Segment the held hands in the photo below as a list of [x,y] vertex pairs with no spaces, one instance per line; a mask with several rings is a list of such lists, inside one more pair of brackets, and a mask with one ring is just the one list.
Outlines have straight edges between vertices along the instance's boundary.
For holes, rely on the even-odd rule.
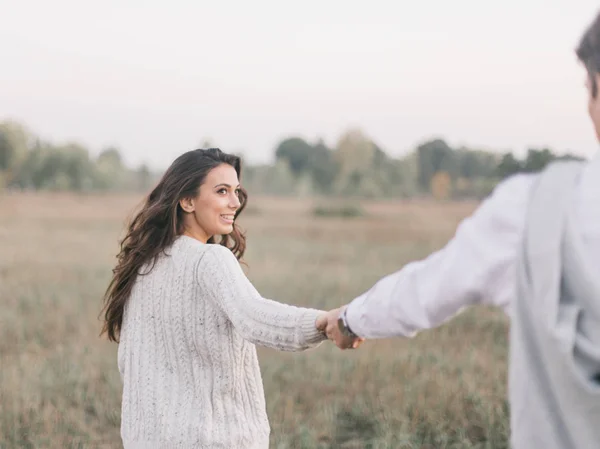
[[345,307],[341,307],[330,311],[318,317],[316,323],[317,329],[326,334],[328,338],[334,342],[341,350],[349,349],[355,349],[359,347],[365,338],[347,336],[343,334],[339,327],[338,320]]

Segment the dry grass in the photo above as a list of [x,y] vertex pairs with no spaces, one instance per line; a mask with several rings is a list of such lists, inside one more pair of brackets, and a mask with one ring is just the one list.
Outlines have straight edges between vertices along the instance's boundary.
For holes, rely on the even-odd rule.
[[[116,346],[98,338],[99,324],[97,316],[117,248],[117,240],[128,213],[140,198],[105,196],[11,195],[0,199],[0,448],[121,448],[119,434],[121,386],[116,364]],[[260,349],[260,357],[272,429],[271,448],[507,448],[508,412],[505,400],[506,366],[506,321],[499,312],[481,308],[470,310],[448,324],[410,340],[395,339],[366,342],[360,350],[341,352],[329,345],[299,355]],[[248,275],[263,295],[288,303],[325,308],[337,307],[362,292],[382,276],[442,246],[453,233],[459,220],[474,209],[474,203],[448,204],[397,202],[362,204],[367,215],[350,219],[312,217],[313,201],[307,200],[260,199],[253,199],[253,208],[243,221],[249,237]]]

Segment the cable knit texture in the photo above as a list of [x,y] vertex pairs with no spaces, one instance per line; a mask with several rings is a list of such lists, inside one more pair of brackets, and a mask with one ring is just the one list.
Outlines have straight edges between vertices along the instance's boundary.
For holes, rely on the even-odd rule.
[[148,273],[139,275],[125,308],[118,352],[118,365],[123,383],[121,435],[125,449],[268,449],[270,431],[266,410],[263,386],[255,345],[261,345],[285,351],[300,351],[315,347],[326,338],[314,325],[322,311],[291,306],[262,298],[246,277],[239,263],[231,251],[220,245],[203,243],[186,236],[180,236]]

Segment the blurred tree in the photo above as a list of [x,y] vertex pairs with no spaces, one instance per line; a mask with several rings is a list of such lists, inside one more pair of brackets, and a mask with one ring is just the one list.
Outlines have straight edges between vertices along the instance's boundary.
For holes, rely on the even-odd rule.
[[279,160],[272,166],[264,167],[260,176],[260,184],[263,186],[261,190],[267,193],[277,195],[291,195],[296,193],[296,179],[287,161],[283,160]]
[[475,150],[463,147],[455,151],[457,170],[456,176],[468,179],[473,179],[479,177],[486,177],[493,176],[498,163],[498,157],[491,153],[479,150]]
[[34,141],[33,135],[22,124],[12,121],[5,121],[0,123],[0,173],[2,173],[3,183],[7,185],[12,183],[16,173],[27,156],[29,150]]
[[417,153],[413,151],[402,158],[402,159],[390,161],[389,167],[390,173],[390,195],[394,196],[411,197],[417,195],[419,191],[418,180],[418,158]]
[[79,192],[92,190],[94,186],[95,168],[93,163],[86,148],[80,145],[71,143],[60,149],[64,154],[64,171],[70,182],[70,189]]
[[97,163],[109,166],[114,168],[119,169],[123,167],[123,163],[121,155],[119,150],[115,147],[108,147],[101,151],[97,158]]
[[34,190],[42,188],[42,186],[39,173],[45,161],[48,151],[48,147],[49,145],[37,140],[29,152],[28,151],[23,161],[17,168],[11,181],[11,186],[23,189],[32,189]]
[[585,159],[579,156],[571,154],[572,153],[567,153],[556,157],[557,160],[574,161],[584,161]]
[[152,180],[152,175],[149,168],[146,164],[141,164],[138,168],[136,172],[137,182],[138,186],[137,188],[141,191],[145,191],[151,188]]
[[502,179],[504,179],[514,174],[522,171],[523,169],[520,162],[515,158],[513,154],[509,152],[503,155],[501,160],[496,170],[496,174]]
[[123,163],[120,151],[114,147],[108,147],[100,152],[96,160],[96,168],[95,183],[96,187],[102,190],[118,190],[123,187],[124,178],[126,174],[126,169]]
[[446,200],[450,198],[452,191],[452,181],[450,176],[447,172],[443,171],[438,171],[432,176],[431,181],[430,189],[433,196],[438,200]]
[[331,190],[331,186],[336,175],[336,165],[333,159],[331,150],[320,139],[315,146],[298,137],[293,137],[283,140],[277,147],[275,153],[276,161],[280,162],[283,161],[288,165],[294,177],[304,185],[303,189],[305,192],[308,185],[312,185],[315,190],[322,193],[327,193]]
[[334,188],[335,192],[344,195],[355,195],[376,196],[382,194],[385,188],[386,176],[375,172],[378,168],[384,167],[387,157],[383,151],[359,129],[354,128],[345,132],[339,139],[333,156],[337,166],[337,175]]
[[86,191],[91,190],[94,186],[94,164],[90,159],[87,150],[83,147],[77,144],[68,144],[60,147],[47,147],[43,149],[41,161],[37,166],[37,170],[33,174],[33,184],[44,188],[54,190],[63,190]]
[[431,181],[435,173],[439,171],[444,171],[452,178],[455,176],[457,169],[453,151],[444,140],[436,139],[423,143],[417,147],[418,161],[418,170],[419,174],[418,179],[420,188],[426,192],[430,192]]
[[523,166],[523,171],[528,172],[537,172],[543,169],[552,161],[557,157],[548,149],[546,148],[541,150],[535,149],[529,149],[525,160]]
[[275,156],[277,161],[286,161],[293,174],[298,175],[303,172],[310,169],[311,165],[312,148],[303,138],[293,137],[284,140],[276,147]]
[[14,155],[14,151],[11,143],[8,136],[2,129],[0,124],[0,171],[5,171],[9,169],[12,165]]
[[332,187],[336,177],[338,168],[333,156],[333,153],[321,139],[311,148],[310,169],[313,184],[318,192],[328,194],[326,193],[331,193]]

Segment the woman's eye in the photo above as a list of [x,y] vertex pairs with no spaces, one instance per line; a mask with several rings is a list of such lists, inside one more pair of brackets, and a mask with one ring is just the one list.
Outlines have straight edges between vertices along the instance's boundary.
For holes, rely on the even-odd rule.
[[241,191],[240,189],[236,189],[235,193],[237,197],[238,196],[239,196],[241,192]]
[[227,193],[226,189],[222,188],[224,189],[220,189],[216,192],[220,194],[225,194]]

